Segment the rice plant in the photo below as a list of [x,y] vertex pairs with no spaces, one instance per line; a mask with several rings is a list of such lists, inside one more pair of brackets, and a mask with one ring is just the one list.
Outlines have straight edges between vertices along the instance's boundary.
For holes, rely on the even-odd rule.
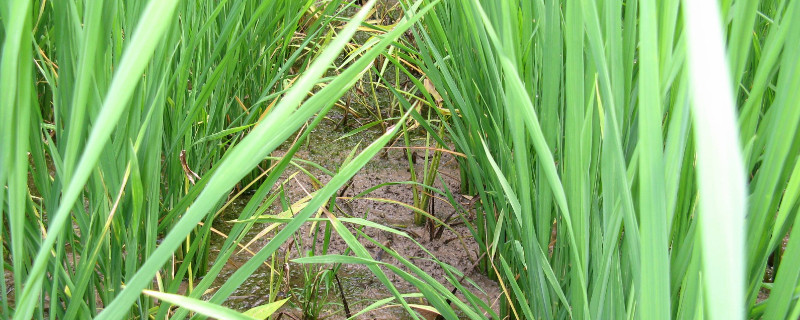
[[[615,319],[632,318],[653,319],[709,317],[713,319],[796,319],[800,310],[797,293],[800,285],[795,246],[800,236],[790,232],[796,221],[800,108],[797,104],[798,50],[798,3],[790,1],[470,1],[444,1],[420,22],[414,34],[419,48],[418,63],[443,99],[444,108],[453,116],[446,131],[458,151],[468,155],[460,161],[467,189],[480,198],[474,235],[486,253],[485,272],[497,275],[505,292],[502,315],[528,319]],[[764,276],[773,267],[777,272],[774,282]],[[787,237],[789,247],[780,246]]]
[[[231,310],[221,305],[262,265],[279,277],[277,253],[305,223],[326,223],[325,244],[335,234],[349,246],[344,254],[311,253],[292,260],[306,270],[301,302],[305,318],[319,318],[326,301],[313,300],[323,282],[328,291],[341,264],[363,264],[392,295],[346,315],[354,319],[374,309],[397,306],[417,320],[429,311],[438,319],[691,319],[800,319],[800,235],[791,230],[799,224],[800,168],[800,5],[798,1],[580,0],[407,0],[395,1],[291,0],[150,1],[14,0],[0,5],[0,151],[0,271],[9,281],[0,281],[0,319],[169,318],[267,319],[288,301],[276,295],[281,279],[269,283],[269,302],[249,310]],[[458,215],[481,248],[478,269],[497,280],[503,293],[493,301],[480,298],[468,274],[441,261],[408,232],[361,218],[333,215],[341,190],[370,159],[401,138],[406,146],[414,203],[406,205],[417,223],[429,221],[431,241],[451,224],[427,208],[437,199],[445,199],[460,212],[467,212],[448,188],[435,188],[442,153],[458,154],[463,194],[468,194],[477,216]],[[383,133],[329,174],[332,178],[295,208],[273,191],[295,155],[332,108],[343,108],[345,115],[337,127],[347,128],[353,99],[372,120],[342,137],[379,127]],[[229,258],[247,244],[246,235],[276,200],[293,216],[278,216],[273,236],[220,286],[211,288]],[[444,284],[390,247],[363,232],[370,227],[414,243],[446,275]],[[217,254],[210,251],[211,226],[225,208],[245,193],[251,193]],[[426,130],[422,172],[415,172],[410,126]],[[390,271],[418,289],[402,293],[387,275]],[[366,248],[376,247],[398,262],[392,265]],[[377,91],[392,92],[390,101],[379,100]],[[350,41],[358,32],[370,34],[365,41]],[[348,93],[365,75],[370,81]],[[351,198],[363,198],[378,185]],[[282,157],[270,155],[284,145]]]
[[[217,306],[282,243],[398,130],[391,130],[348,164],[290,224],[206,302],[199,300],[251,224],[235,225],[215,262],[207,265],[210,228],[217,211],[227,202],[231,189],[272,151],[304,127],[287,156],[264,173],[240,220],[254,215],[298,147],[330,108],[360,77],[374,60],[420,16],[409,16],[331,78],[327,72],[374,6],[373,0],[345,21],[340,20],[352,4],[340,1],[222,1],[211,3],[172,1],[15,1],[2,6],[2,54],[3,127],[1,184],[6,187],[2,193],[2,272],[13,273],[13,289],[2,285],[1,318],[30,319],[185,317],[188,310],[207,316],[235,318],[248,317]],[[188,280],[186,297],[173,295]],[[253,312],[270,316],[261,309]]]

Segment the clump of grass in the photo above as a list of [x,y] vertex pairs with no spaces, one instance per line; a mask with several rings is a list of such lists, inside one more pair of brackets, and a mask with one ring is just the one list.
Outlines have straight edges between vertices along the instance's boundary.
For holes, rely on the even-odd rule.
[[[434,85],[451,117],[446,133],[465,157],[459,160],[468,189],[480,198],[474,235],[487,255],[485,271],[498,276],[505,291],[502,315],[530,319],[578,318],[688,318],[705,315],[715,319],[767,318],[772,319],[797,318],[799,310],[796,294],[800,264],[788,247],[773,285],[762,281],[769,255],[780,250],[781,240],[800,241],[800,236],[789,231],[796,225],[800,109],[796,108],[798,33],[787,33],[798,21],[798,3],[743,1],[715,6],[717,2],[671,1],[470,1],[444,1],[420,23],[415,33],[420,67]],[[766,301],[755,300],[765,286],[773,289]]]
[[[373,60],[420,17],[410,15],[331,77],[323,77],[375,4],[372,0],[344,23],[340,18],[352,3],[340,1],[264,1],[236,0],[202,3],[187,1],[111,1],[90,4],[83,1],[38,1],[24,0],[3,7],[0,34],[3,44],[0,83],[3,93],[3,124],[0,204],[3,218],[0,273],[13,273],[13,290],[0,283],[0,318],[29,319],[96,318],[100,319],[185,317],[190,310],[207,316],[235,319],[243,316],[218,306],[312,214],[397,132],[393,129],[360,154],[332,179],[296,218],[240,269],[207,302],[199,301],[253,223],[233,226],[215,262],[208,261],[208,242],[215,213],[227,202],[231,189],[274,150],[302,128],[285,157],[263,172],[253,185],[258,188],[239,217],[241,221],[255,215],[270,191],[292,156],[335,102],[360,78]],[[187,281],[186,297],[172,295]],[[253,312],[268,317],[274,304]]]

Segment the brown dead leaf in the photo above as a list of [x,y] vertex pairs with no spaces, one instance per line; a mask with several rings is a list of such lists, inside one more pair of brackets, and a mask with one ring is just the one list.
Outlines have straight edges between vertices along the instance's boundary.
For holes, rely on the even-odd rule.
[[443,100],[441,96],[438,92],[433,84],[429,79],[430,78],[425,78],[423,82],[425,88],[431,95],[434,99],[437,104],[437,105],[441,106],[441,104]]

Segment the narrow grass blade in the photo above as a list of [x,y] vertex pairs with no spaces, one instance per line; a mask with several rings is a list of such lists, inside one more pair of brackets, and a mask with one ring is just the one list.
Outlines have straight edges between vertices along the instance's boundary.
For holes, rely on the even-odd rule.
[[[227,308],[200,300],[186,297],[180,295],[148,290],[143,290],[142,293],[166,302],[183,307],[203,315],[222,320],[252,320],[257,318],[243,314]],[[270,315],[269,314],[264,317],[259,319],[263,319]]]
[[744,274],[745,261],[744,250],[744,225],[747,202],[743,163],[739,143],[732,89],[728,68],[725,62],[725,46],[722,40],[721,21],[718,14],[719,10],[715,1],[683,1],[683,11],[687,19],[689,73],[693,89],[691,93],[695,136],[697,147],[698,182],[700,189],[699,209],[700,245],[702,252],[703,281],[708,314],[711,319],[744,319]]

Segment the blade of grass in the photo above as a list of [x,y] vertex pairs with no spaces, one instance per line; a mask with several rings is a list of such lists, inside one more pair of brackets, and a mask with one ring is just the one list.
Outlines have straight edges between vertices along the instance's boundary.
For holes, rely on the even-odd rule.
[[[251,316],[245,315],[230,309],[217,305],[200,300],[179,295],[149,290],[143,290],[142,293],[160,300],[189,309],[200,314],[222,320],[252,320],[257,318]],[[272,313],[260,318],[261,320],[267,317]]]
[[669,279],[663,276],[669,272],[667,228],[668,224],[666,212],[664,182],[663,147],[661,124],[662,111],[659,79],[660,79],[657,36],[658,36],[656,2],[652,0],[640,0],[640,55],[639,112],[638,127],[640,134],[639,146],[640,152],[639,170],[640,188],[639,200],[640,214],[641,256],[641,286],[648,289],[640,291],[641,298],[639,302],[642,314],[655,319],[669,319],[671,312],[669,296]]
[[[700,245],[702,252],[703,287],[706,295],[707,313],[711,319],[743,319],[744,275],[745,260],[744,251],[744,228],[746,201],[744,170],[737,130],[733,95],[728,68],[724,61],[725,53],[718,7],[711,1],[683,1],[683,12],[686,17],[688,36],[688,54],[690,80],[693,84],[691,93],[694,128],[697,150],[698,183],[700,188],[699,219]],[[701,83],[705,90],[699,90]]]

